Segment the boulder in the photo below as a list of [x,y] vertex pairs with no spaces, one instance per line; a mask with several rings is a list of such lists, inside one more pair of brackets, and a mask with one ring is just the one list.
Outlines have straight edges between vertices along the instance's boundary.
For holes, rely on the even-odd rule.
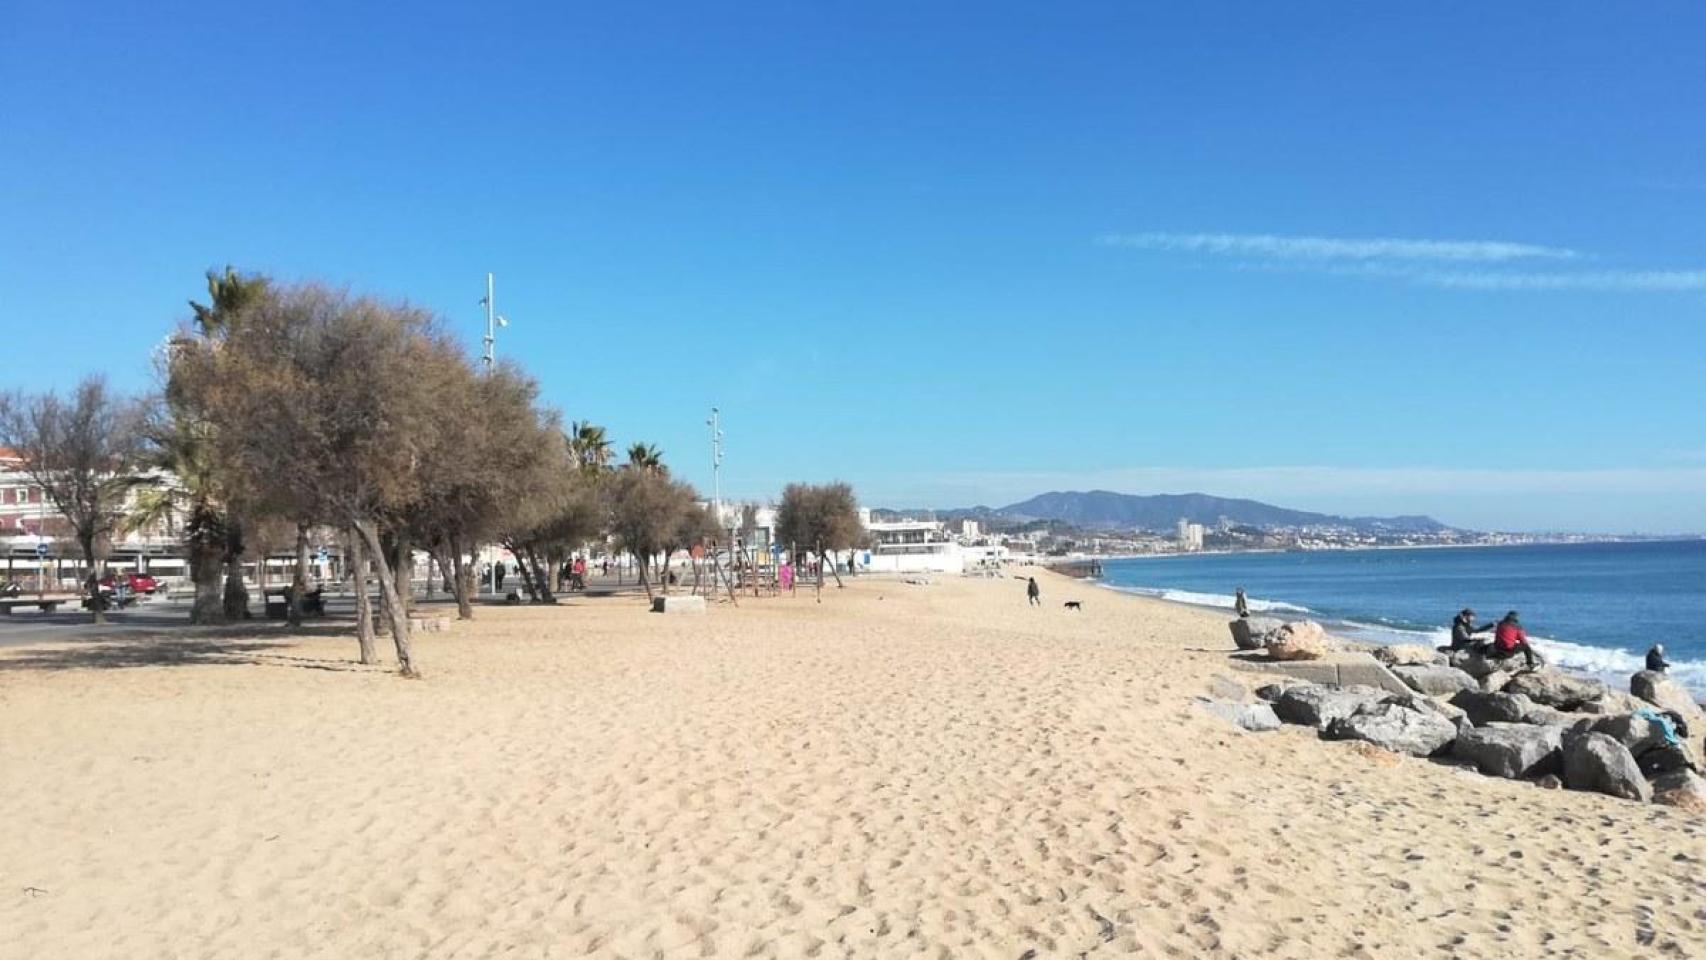
[[1320,660],[1327,656],[1328,650],[1322,639],[1312,639],[1277,640],[1266,647],[1268,657],[1272,660],[1283,661]]
[[1434,696],[1449,696],[1461,691],[1478,689],[1477,680],[1466,673],[1450,666],[1427,664],[1399,664],[1391,667],[1391,671],[1407,685],[1418,692]]
[[1563,728],[1516,723],[1496,722],[1479,727],[1460,729],[1452,745],[1453,755],[1474,765],[1484,774],[1512,779],[1534,777],[1559,771],[1562,759],[1561,742]]
[[1683,685],[1663,673],[1643,670],[1631,676],[1630,690],[1631,694],[1662,709],[1677,712],[1691,728],[1697,728],[1706,718],[1701,707]]
[[1462,670],[1475,677],[1480,678],[1497,673],[1514,673],[1523,662],[1520,657],[1502,659],[1485,657],[1473,650],[1459,650],[1451,652],[1448,656],[1448,664]]
[[1269,702],[1276,701],[1288,689],[1298,686],[1306,686],[1313,685],[1305,681],[1288,678],[1258,686],[1254,691],[1257,698]]
[[1596,700],[1606,692],[1605,685],[1597,680],[1572,676],[1553,669],[1540,669],[1535,671],[1520,673],[1512,677],[1503,689],[1504,693],[1523,694],[1537,703],[1563,710],[1573,710],[1585,702]]
[[1267,637],[1266,643],[1268,655],[1271,659],[1284,661],[1303,660],[1316,660],[1324,658],[1329,651],[1326,633],[1322,627],[1313,621],[1304,620],[1286,623]]
[[1651,705],[1630,694],[1615,690],[1608,690],[1598,698],[1584,702],[1576,708],[1578,712],[1601,715],[1628,714],[1636,710]]
[[1563,766],[1563,782],[1568,789],[1599,792],[1625,799],[1647,802],[1652,799],[1652,790],[1627,748],[1607,734],[1591,732],[1572,732],[1562,738]]
[[1382,702],[1390,695],[1372,687],[1354,686],[1339,688],[1310,684],[1287,687],[1273,702],[1273,710],[1279,719],[1287,723],[1310,726],[1323,731],[1333,720],[1348,717],[1364,706]]
[[1650,778],[1680,770],[1698,769],[1700,765],[1692,749],[1686,744],[1674,744],[1666,742],[1639,755],[1637,762],[1643,774]]
[[1451,696],[1449,703],[1463,710],[1472,724],[1480,726],[1495,722],[1520,723],[1536,706],[1527,697],[1500,692],[1490,693],[1475,691],[1463,691]]
[[[1228,623],[1236,647],[1241,650],[1256,650],[1264,647],[1266,634],[1272,629],[1277,629],[1277,623],[1249,618],[1236,618]],[[1261,626],[1270,622],[1273,626]]]
[[1577,721],[1575,729],[1582,732],[1595,732],[1609,736],[1616,740],[1637,759],[1653,749],[1663,746],[1668,742],[1661,725],[1639,716],[1624,714],[1620,715],[1605,716]]
[[1450,720],[1430,710],[1417,709],[1392,701],[1364,705],[1350,716],[1333,719],[1324,732],[1326,739],[1364,741],[1393,752],[1422,757],[1431,756],[1451,744],[1457,735],[1457,727]]
[[1264,703],[1233,703],[1215,700],[1199,699],[1199,704],[1203,709],[1220,718],[1247,731],[1256,732],[1276,730],[1282,725],[1271,705]]
[[1692,771],[1684,769],[1660,775],[1652,781],[1652,798],[1655,803],[1699,813],[1706,813],[1706,779]]
[[1416,644],[1401,644],[1399,645],[1379,645],[1370,652],[1376,659],[1389,667],[1413,665],[1447,665],[1446,655],[1432,647]]
[[1485,692],[1502,692],[1512,676],[1510,673],[1500,671],[1488,674],[1478,679],[1479,689]]
[[1520,722],[1538,725],[1547,725],[1567,727],[1579,719],[1578,716],[1546,705],[1536,704],[1522,715]]

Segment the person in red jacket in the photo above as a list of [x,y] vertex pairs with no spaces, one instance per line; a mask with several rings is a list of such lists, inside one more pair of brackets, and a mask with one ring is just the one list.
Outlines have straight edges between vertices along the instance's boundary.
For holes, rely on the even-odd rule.
[[1496,625],[1491,655],[1499,659],[1507,659],[1514,656],[1519,652],[1524,656],[1527,668],[1531,670],[1535,667],[1537,658],[1521,625],[1516,611],[1511,611]]

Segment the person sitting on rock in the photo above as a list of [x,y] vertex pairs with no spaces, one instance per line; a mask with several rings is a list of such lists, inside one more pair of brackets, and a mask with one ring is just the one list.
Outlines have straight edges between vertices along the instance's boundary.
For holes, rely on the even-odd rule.
[[1531,670],[1535,669],[1537,657],[1521,625],[1516,611],[1509,611],[1496,626],[1494,639],[1490,650],[1485,654],[1491,658],[1503,660],[1511,658],[1519,652],[1523,654],[1527,669]]
[[1645,655],[1645,670],[1661,673],[1666,672],[1670,664],[1665,657],[1663,644],[1654,644]]
[[1238,587],[1235,592],[1235,612],[1238,617],[1243,618],[1247,618],[1250,613],[1246,594],[1243,587]]
[[1494,629],[1495,625],[1491,623],[1479,626],[1474,625],[1475,611],[1465,607],[1454,619],[1451,629],[1451,640],[1449,650],[1453,651],[1473,649],[1479,645],[1473,638],[1475,634],[1483,633]]

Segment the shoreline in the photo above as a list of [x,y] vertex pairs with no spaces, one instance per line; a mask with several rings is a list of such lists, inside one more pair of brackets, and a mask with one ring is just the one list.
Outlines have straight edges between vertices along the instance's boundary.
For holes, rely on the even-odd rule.
[[[1262,598],[1251,603],[1279,604],[1259,610],[1252,607],[1251,616],[1279,620],[1312,620],[1320,624],[1329,634],[1353,643],[1386,646],[1413,644],[1441,648],[1440,638],[1449,639],[1449,627],[1441,627],[1430,631],[1345,619],[1325,617],[1306,607],[1282,599]],[[1613,690],[1627,691],[1630,675],[1642,668],[1637,654],[1619,648],[1601,647],[1533,635],[1532,640],[1548,665],[1567,673],[1600,681]],[[1090,583],[1112,593],[1231,616],[1234,609],[1229,604],[1197,603],[1150,591],[1169,591],[1173,588],[1132,587],[1109,583],[1103,578],[1084,578],[1082,582]],[[1706,708],[1706,665],[1688,662],[1673,667],[1671,676],[1679,680],[1702,706]],[[1573,650],[1608,658],[1627,657],[1630,663],[1615,667],[1608,665],[1597,669],[1566,659]]]

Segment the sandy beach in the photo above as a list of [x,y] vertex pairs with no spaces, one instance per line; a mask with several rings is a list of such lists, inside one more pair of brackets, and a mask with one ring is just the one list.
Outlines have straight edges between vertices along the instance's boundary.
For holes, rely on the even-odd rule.
[[1706,957],[1706,819],[1669,809],[1495,779],[1317,738],[1302,728],[1245,734],[1194,705],[1218,674],[1252,687],[1259,679],[1229,670],[1223,617],[1043,575],[1044,607],[1027,608],[1020,582],[947,578],[923,587],[864,577],[842,590],[717,605],[705,617],[649,615],[641,598],[572,599],[556,607],[481,607],[476,620],[416,640],[423,681],[356,664],[354,640],[334,632],[44,646],[0,651],[0,957],[307,957],[990,957]]

